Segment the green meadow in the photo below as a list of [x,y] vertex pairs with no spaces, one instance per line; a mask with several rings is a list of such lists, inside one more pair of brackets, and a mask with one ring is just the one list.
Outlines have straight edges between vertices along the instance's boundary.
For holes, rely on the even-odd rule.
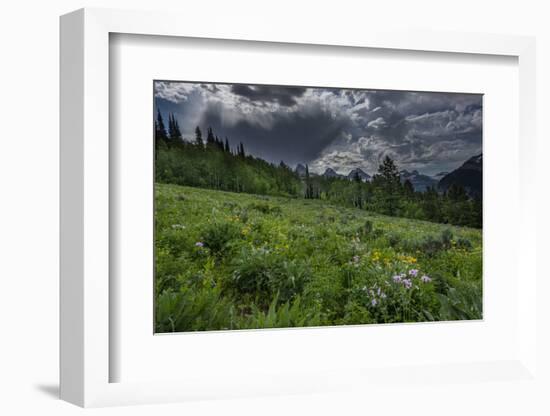
[[155,287],[155,332],[168,332],[413,322],[482,319],[482,230],[478,229],[383,215],[350,206],[336,205],[324,200],[258,195],[157,183],[155,203],[155,248],[156,264]]

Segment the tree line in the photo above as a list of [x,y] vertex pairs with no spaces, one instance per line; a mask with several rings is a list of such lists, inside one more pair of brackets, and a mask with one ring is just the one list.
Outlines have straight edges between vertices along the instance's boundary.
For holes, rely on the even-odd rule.
[[242,142],[232,144],[228,137],[219,138],[209,126],[204,140],[202,130],[197,125],[194,139],[183,139],[178,123],[173,114],[169,115],[167,128],[159,110],[155,122],[155,173],[157,182],[208,188],[225,191],[321,200],[344,206],[351,206],[387,215],[404,217],[478,228],[482,228],[482,206],[480,198],[471,198],[462,186],[454,184],[445,192],[439,192],[435,187],[429,188],[424,192],[416,192],[410,181],[402,182],[395,162],[387,155],[370,182],[363,181],[356,172],[353,178],[328,177],[311,174],[307,165],[303,177],[282,161],[276,165],[247,153]]

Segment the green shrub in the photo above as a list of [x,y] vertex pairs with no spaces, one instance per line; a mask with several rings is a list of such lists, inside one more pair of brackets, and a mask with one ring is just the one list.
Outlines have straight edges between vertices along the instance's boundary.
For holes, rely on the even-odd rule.
[[207,248],[214,254],[222,254],[228,250],[230,241],[240,238],[240,227],[236,224],[229,222],[214,222],[206,225],[201,231],[202,241],[203,245]]
[[375,228],[372,233],[372,239],[376,239],[380,238],[384,236],[384,231],[382,229],[376,228]]
[[372,235],[374,228],[372,221],[368,220],[366,220],[363,226],[359,227],[357,231],[358,235],[364,237],[368,238],[372,237]]
[[262,202],[255,202],[248,205],[248,208],[254,210],[258,211],[265,214],[269,214],[278,215],[282,213],[282,211],[281,207],[272,205],[268,203]]
[[401,242],[401,238],[398,234],[394,233],[391,233],[387,235],[387,239],[390,246],[394,248],[398,247]]
[[254,305],[251,314],[245,322],[243,327],[250,328],[278,328],[293,327],[316,326],[320,325],[320,312],[314,308],[303,308],[300,296],[298,296],[291,302],[287,301],[281,306],[277,294],[271,302],[267,311],[263,311]]
[[166,290],[158,295],[156,301],[156,309],[155,319],[156,325],[156,332],[177,332],[201,330],[230,329],[231,325],[230,319],[231,315],[230,310],[231,304],[221,297],[219,289],[210,287],[196,288],[182,287],[178,292],[170,290]]
[[244,250],[236,259],[233,264],[233,273],[229,286],[239,294],[255,295],[259,302],[265,306],[265,299],[272,299],[277,293],[279,302],[286,302],[302,292],[305,285],[310,279],[310,271],[306,264],[292,260],[288,260],[281,256],[263,249],[255,249],[251,250]]
[[461,238],[463,237],[456,239],[456,247],[459,248],[466,250],[471,250],[473,247],[471,241],[466,238]]
[[447,294],[438,294],[440,305],[439,316],[439,320],[461,320],[482,319],[482,298],[479,294],[479,290],[474,287],[463,287],[459,289],[455,288],[449,288]]
[[405,241],[401,244],[404,250],[412,253],[416,253],[418,252],[428,257],[432,257],[442,251],[447,250],[451,247],[451,245],[453,234],[449,229],[445,229],[438,235],[431,235],[420,239],[416,239]]

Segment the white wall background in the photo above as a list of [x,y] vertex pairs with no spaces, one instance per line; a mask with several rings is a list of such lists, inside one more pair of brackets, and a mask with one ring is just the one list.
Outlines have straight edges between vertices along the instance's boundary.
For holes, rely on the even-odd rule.
[[[415,0],[371,1],[315,1],[281,0],[269,2],[251,1],[89,0],[85,2],[64,0],[14,0],[3,2],[0,11],[0,183],[2,192],[0,222],[0,415],[45,414],[67,415],[81,413],[81,409],[57,400],[58,370],[58,63],[58,16],[81,7],[103,7],[175,10],[186,13],[189,19],[201,19],[207,26],[224,19],[234,20],[239,31],[246,31],[246,25],[262,25],[262,20],[281,21],[281,31],[288,25],[322,25],[332,32],[345,25],[368,26],[370,22],[386,21],[404,26],[449,30],[536,35],[538,40],[538,90],[539,172],[534,172],[540,189],[539,266],[543,267],[549,232],[548,220],[541,215],[550,211],[548,196],[550,180],[546,155],[550,153],[548,118],[550,114],[550,14],[544,1]],[[368,394],[359,398],[342,392],[328,395],[205,402],[181,404],[93,410],[100,415],[145,415],[150,413],[215,415],[238,414],[393,414],[403,406],[404,398],[392,398],[390,390],[386,408],[370,409]],[[502,384],[494,387],[491,397],[483,396],[467,386],[457,385],[457,401],[444,406],[436,401],[437,385],[430,391],[410,393],[427,396],[423,407],[409,409],[411,414],[549,414],[549,405],[533,399],[543,393]],[[548,322],[550,302],[539,302],[541,315]],[[550,351],[549,331],[540,329],[546,351]],[[550,285],[544,282],[539,293],[549,293]],[[548,358],[541,354],[542,365],[548,370]]]

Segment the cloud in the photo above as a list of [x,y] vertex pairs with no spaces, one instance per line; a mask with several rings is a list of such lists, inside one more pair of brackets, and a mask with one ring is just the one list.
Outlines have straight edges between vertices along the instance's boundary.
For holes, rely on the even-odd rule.
[[155,97],[163,99],[177,104],[186,101],[191,94],[201,88],[194,84],[171,82],[160,81],[155,83]]
[[379,117],[367,123],[367,126],[375,129],[379,129],[385,127],[387,124],[384,119],[385,118]]
[[276,103],[282,106],[291,106],[297,103],[296,99],[304,94],[307,88],[302,87],[289,87],[267,86],[258,86],[238,84],[235,84],[230,87],[232,93],[248,99],[253,102],[259,102],[263,104],[267,102]]
[[174,113],[185,137],[191,138],[197,124],[203,129],[211,126],[220,137],[228,137],[233,146],[242,141],[250,153],[275,163],[283,159],[287,164],[309,163],[313,171],[323,171],[329,166],[342,174],[359,166],[370,173],[376,171],[379,162],[386,154],[395,159],[400,168],[415,169],[428,174],[443,170],[451,171],[472,155],[481,153],[482,121],[482,95],[465,94],[293,87],[255,85],[171,82],[155,82],[155,104],[163,114]]

